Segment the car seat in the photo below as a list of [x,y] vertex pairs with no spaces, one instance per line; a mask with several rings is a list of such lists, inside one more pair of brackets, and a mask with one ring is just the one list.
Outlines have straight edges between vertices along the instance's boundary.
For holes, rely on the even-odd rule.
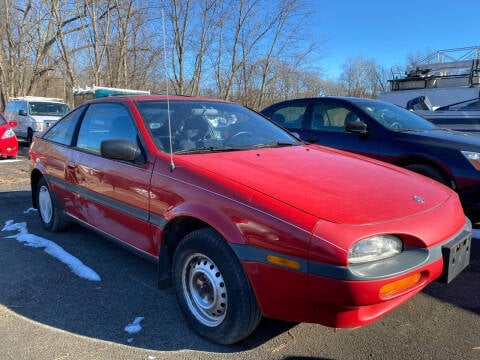
[[209,125],[207,121],[202,116],[198,115],[194,115],[185,119],[179,130],[178,141],[178,148],[181,150],[185,150],[194,149],[202,145],[201,143],[207,134],[209,129]]

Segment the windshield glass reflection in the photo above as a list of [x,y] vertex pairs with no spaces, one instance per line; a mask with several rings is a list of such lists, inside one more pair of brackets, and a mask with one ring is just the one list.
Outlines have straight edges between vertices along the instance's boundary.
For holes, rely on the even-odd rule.
[[436,129],[436,126],[425,119],[409,111],[398,106],[380,101],[359,100],[354,102],[358,106],[375,120],[387,129],[400,132],[402,131],[415,130],[419,131]]
[[213,151],[228,151],[249,149],[261,147],[267,147],[290,146],[302,143],[289,133],[253,111],[236,104],[221,102],[191,100],[193,101],[179,101],[171,100],[168,105],[166,100],[138,101],[137,106],[148,129],[158,149],[165,152],[170,152],[170,140],[169,133],[172,133],[171,144],[174,153],[193,153]]

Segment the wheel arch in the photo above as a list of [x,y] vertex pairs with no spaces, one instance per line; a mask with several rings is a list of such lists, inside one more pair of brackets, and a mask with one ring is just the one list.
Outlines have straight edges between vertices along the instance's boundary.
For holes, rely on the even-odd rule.
[[422,157],[415,156],[413,157],[406,157],[398,160],[393,164],[405,168],[411,165],[418,165],[416,164],[428,166],[438,171],[445,181],[445,183],[448,183],[450,187],[454,189],[456,188],[456,184],[448,168],[447,168],[441,164],[434,160]]
[[[179,244],[185,236],[194,231],[203,228],[209,228],[214,230],[224,239],[227,244],[234,243],[245,243],[245,239],[242,234],[239,228],[235,226],[234,222],[223,213],[204,204],[192,204],[180,209],[176,209],[169,219],[163,230],[162,240],[159,243],[158,278],[160,288],[165,288],[171,286],[171,265],[174,254]],[[236,253],[232,250],[233,254],[238,257]],[[202,217],[197,215],[202,213]]]
[[33,169],[30,175],[31,194],[32,200],[32,204],[33,208],[37,209],[38,205],[36,197],[37,189],[39,180],[43,177],[44,177],[41,171],[37,169]]

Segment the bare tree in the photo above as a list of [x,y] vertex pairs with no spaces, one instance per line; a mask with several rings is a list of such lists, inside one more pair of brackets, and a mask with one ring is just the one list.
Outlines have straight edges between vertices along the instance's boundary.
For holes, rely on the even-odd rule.
[[377,96],[380,91],[385,91],[387,82],[387,71],[376,63],[374,60],[367,60],[362,57],[356,57],[346,61],[343,66],[343,71],[340,76],[340,80],[345,90],[345,95],[349,96],[373,98]]
[[[27,0],[21,1],[2,0],[5,9],[0,15],[1,38],[0,79],[0,103],[4,104],[9,95],[50,95],[53,80],[62,81],[65,98],[76,86],[91,85],[160,90],[164,87],[165,71],[175,92],[190,95],[209,95],[237,101],[254,108],[258,108],[283,96],[294,96],[298,94],[317,94],[321,89],[321,80],[309,65],[316,48],[306,38],[303,24],[307,15],[303,0],[173,0],[161,3],[126,0]],[[168,6],[168,10],[167,49],[163,48],[164,35],[158,29],[159,7]],[[163,51],[168,51],[170,70],[164,68]]]

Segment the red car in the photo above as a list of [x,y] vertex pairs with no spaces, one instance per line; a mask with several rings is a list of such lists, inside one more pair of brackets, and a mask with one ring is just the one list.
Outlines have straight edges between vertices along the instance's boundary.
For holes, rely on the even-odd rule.
[[158,262],[159,287],[173,285],[181,308],[189,325],[200,335],[220,343],[233,343],[249,335],[256,327],[262,316],[298,322],[313,322],[335,327],[356,327],[378,319],[437,279],[449,282],[467,266],[470,258],[471,226],[454,191],[432,180],[395,166],[330,148],[305,144],[272,122],[245,107],[225,101],[191,97],[139,96],[117,96],[90,101],[78,107],[33,141],[30,152],[32,166],[31,181],[33,203],[45,228],[52,231],[64,229],[70,221],[78,222]]
[[12,158],[17,156],[18,152],[18,142],[15,134],[12,128],[18,125],[15,121],[7,121],[4,116],[4,115],[0,113],[0,157],[7,157]]

